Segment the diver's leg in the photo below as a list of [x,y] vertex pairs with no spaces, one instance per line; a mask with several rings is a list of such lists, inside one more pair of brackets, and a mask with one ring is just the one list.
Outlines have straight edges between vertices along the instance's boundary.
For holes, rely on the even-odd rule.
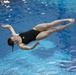
[[72,23],[74,19],[63,19],[61,20],[57,20],[50,23],[47,23],[39,24],[33,28],[33,29],[41,31],[43,31],[47,30],[52,27],[60,24],[63,22],[70,21],[68,22]]
[[64,22],[68,22],[73,23],[74,19],[63,19],[59,20],[56,20],[50,23],[47,23],[51,26],[49,27],[52,27],[56,26]]
[[40,40],[45,38],[52,34],[52,33],[57,32],[66,28],[70,26],[74,23],[74,19],[73,21],[70,21],[72,22],[63,26],[57,26],[56,28],[52,28],[45,31],[43,31],[37,35],[36,40]]
[[40,31],[45,31],[51,26],[47,23],[41,23],[43,24],[39,24],[32,29]]

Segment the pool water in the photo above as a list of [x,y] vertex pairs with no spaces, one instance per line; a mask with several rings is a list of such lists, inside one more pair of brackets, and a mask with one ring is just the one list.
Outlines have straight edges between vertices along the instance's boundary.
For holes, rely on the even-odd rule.
[[[12,48],[7,45],[7,38],[11,36],[11,34],[9,30],[7,29],[3,29],[1,28],[1,24],[8,24],[12,25],[17,33],[18,33],[29,30],[38,24],[42,23],[46,23],[51,22],[55,20],[67,18],[75,18],[76,20],[75,14],[76,16],[76,4],[75,0],[70,0],[72,1],[66,0],[7,0],[3,1],[4,0],[0,1],[0,75],[76,75],[76,39],[76,27],[75,23],[71,26],[66,29],[59,32],[53,34],[45,39],[41,40],[39,45],[34,49],[29,51],[27,50],[23,51],[25,50],[18,49],[20,48],[16,45],[15,46],[13,54],[11,49]],[[36,42],[34,41],[29,44],[30,46]]]

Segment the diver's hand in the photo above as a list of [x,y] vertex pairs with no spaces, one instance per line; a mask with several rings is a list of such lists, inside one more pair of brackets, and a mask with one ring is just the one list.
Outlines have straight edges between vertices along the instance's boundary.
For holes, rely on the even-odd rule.
[[30,47],[30,49],[34,49],[39,43],[39,41],[37,41],[34,45]]
[[36,43],[38,46],[39,42],[39,41],[37,41]]
[[7,24],[5,24],[7,25],[3,24],[2,23],[2,28],[9,28],[11,26]]

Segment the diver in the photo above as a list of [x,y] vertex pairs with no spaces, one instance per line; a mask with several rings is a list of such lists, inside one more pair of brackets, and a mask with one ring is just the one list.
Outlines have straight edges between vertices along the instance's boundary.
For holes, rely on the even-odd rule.
[[[39,44],[39,40],[45,39],[47,37],[54,33],[64,29],[70,26],[74,23],[75,20],[73,19],[63,19],[59,20],[56,20],[50,23],[45,23],[39,24],[30,30],[25,32],[23,32],[19,34],[16,33],[11,25],[7,24],[3,24],[2,27],[3,28],[7,28],[11,31],[12,35],[12,37],[8,38],[7,42],[9,46],[12,46],[12,50],[13,52],[14,45],[17,44],[18,44],[19,47],[23,50],[30,50],[34,48]],[[31,46],[28,46],[26,45],[32,41],[34,41],[35,39],[36,43],[35,44]],[[69,22],[69,23],[64,25],[60,25],[59,24],[63,23],[64,22]],[[57,25],[58,25],[59,25],[58,27]]]

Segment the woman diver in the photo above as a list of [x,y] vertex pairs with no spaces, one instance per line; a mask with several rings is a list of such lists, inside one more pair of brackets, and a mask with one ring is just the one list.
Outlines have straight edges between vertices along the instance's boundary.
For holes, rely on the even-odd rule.
[[[30,50],[34,48],[39,44],[39,40],[45,39],[45,38],[49,36],[55,32],[57,32],[66,28],[70,26],[74,23],[75,20],[73,19],[63,19],[59,20],[56,20],[50,23],[45,23],[39,24],[30,30],[19,34],[16,33],[11,25],[6,24],[5,26],[3,23],[2,28],[7,28],[11,31],[12,35],[12,37],[8,38],[8,40],[7,41],[9,46],[12,46],[12,51],[15,44],[18,44],[19,47],[24,50]],[[35,41],[34,40],[38,41],[33,45],[32,46],[28,46],[26,45],[32,41]],[[70,22],[68,24],[60,26],[56,26],[62,23],[64,22]]]

